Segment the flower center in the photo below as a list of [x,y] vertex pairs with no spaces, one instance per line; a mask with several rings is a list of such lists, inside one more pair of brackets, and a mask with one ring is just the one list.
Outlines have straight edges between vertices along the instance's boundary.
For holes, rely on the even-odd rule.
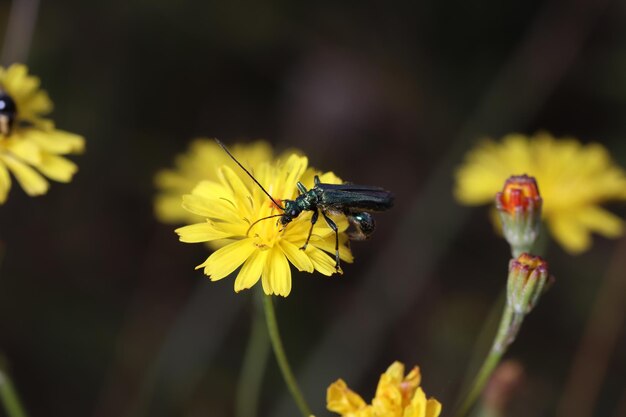
[[[263,217],[268,217],[267,219],[261,220],[254,227],[249,234],[255,238],[255,244],[259,249],[263,250],[272,248],[280,238],[283,228],[279,223],[280,217],[277,216],[283,213],[273,208],[270,213]],[[270,217],[267,216],[275,216],[277,217]]]

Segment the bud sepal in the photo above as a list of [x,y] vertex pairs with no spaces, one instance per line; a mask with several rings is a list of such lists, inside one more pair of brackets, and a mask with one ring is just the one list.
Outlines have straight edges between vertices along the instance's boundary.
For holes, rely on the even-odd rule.
[[540,257],[524,253],[516,259],[512,259],[509,264],[509,272],[507,284],[507,299],[508,303],[516,314],[527,315],[536,305],[540,297],[546,289],[551,279],[548,272],[548,263]]

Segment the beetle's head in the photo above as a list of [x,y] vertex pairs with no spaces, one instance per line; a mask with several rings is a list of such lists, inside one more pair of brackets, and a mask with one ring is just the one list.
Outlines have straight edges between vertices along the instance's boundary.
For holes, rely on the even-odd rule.
[[296,201],[292,200],[283,200],[284,206],[284,213],[280,220],[280,221],[283,226],[289,223],[300,214],[302,210],[296,203]]

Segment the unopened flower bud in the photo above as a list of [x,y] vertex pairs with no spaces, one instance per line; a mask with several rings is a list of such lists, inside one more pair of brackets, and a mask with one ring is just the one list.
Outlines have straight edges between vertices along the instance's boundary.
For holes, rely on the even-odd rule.
[[524,253],[516,259],[512,259],[509,264],[509,272],[507,286],[507,298],[509,304],[515,313],[526,315],[534,308],[545,289],[551,278],[548,272],[548,263],[540,257]]
[[512,176],[506,181],[502,192],[497,193],[495,200],[497,209],[501,218],[504,236],[513,249],[514,256],[522,252],[529,251],[537,238],[539,233],[540,227],[542,200],[540,196],[536,180],[532,177],[524,174],[520,176]]

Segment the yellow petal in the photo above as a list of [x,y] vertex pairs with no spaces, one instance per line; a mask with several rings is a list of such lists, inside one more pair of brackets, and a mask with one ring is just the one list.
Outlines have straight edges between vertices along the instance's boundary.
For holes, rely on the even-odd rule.
[[206,198],[214,198],[217,196],[222,196],[226,194],[230,194],[229,190],[221,184],[213,181],[200,181],[193,189],[192,194],[198,196]]
[[204,219],[200,216],[195,215],[182,208],[182,196],[170,194],[160,194],[155,197],[154,204],[155,217],[161,221],[161,222],[173,224],[179,224],[184,222],[193,223],[199,223]]
[[572,254],[578,254],[588,249],[591,244],[590,231],[574,218],[563,214],[564,215],[553,216],[546,221],[547,225],[555,239],[567,251]]
[[426,417],[427,407],[427,400],[424,392],[422,388],[418,387],[410,403],[406,408],[404,413],[404,417]]
[[414,391],[421,383],[421,372],[419,367],[414,366],[412,370],[405,376],[403,382],[402,381],[403,386],[403,390],[407,390],[413,395]]
[[623,235],[623,224],[622,220],[601,208],[594,206],[590,206],[556,214],[547,219],[547,225],[557,241],[569,252],[573,254],[578,254],[588,249],[591,245],[591,232],[597,232],[606,237],[614,238]]
[[41,161],[35,165],[42,173],[53,180],[66,183],[71,181],[72,177],[76,173],[78,169],[77,165],[65,158],[56,155],[48,154],[41,154]]
[[327,388],[327,410],[343,415],[356,412],[366,406],[365,401],[356,393],[349,389],[344,380],[338,379]]
[[299,247],[290,242],[285,239],[280,239],[279,245],[290,262],[300,271],[305,271],[311,273],[314,271],[314,266],[311,260],[304,251],[299,249]]
[[191,243],[195,243],[206,242],[231,237],[232,235],[221,232],[223,231],[218,230],[209,222],[187,225],[177,229],[175,231],[180,237],[180,242]]
[[321,183],[330,184],[342,184],[343,182],[340,177],[339,177],[335,174],[332,172],[327,172],[320,175],[319,176],[320,181]]
[[[284,232],[284,238],[297,245],[303,245],[305,241],[312,223],[310,221],[313,212],[304,212],[297,218],[286,226]],[[323,219],[319,219],[314,228],[313,233],[315,233],[318,228],[322,226]]]
[[291,290],[291,271],[287,260],[281,249],[275,247],[269,250],[268,258],[263,271],[262,281],[264,292],[268,295],[280,295],[285,297],[288,296]]
[[26,163],[33,165],[38,164],[41,160],[41,152],[39,147],[33,142],[19,135],[15,135],[15,139],[12,138],[6,141],[6,150]]
[[279,175],[279,182],[284,188],[274,191],[285,198],[289,198],[296,194],[296,184],[307,168],[308,162],[307,158],[293,154],[288,157],[285,163],[281,168]]
[[385,375],[389,376],[393,382],[399,384],[403,381],[405,368],[404,364],[398,361],[394,361],[388,368],[385,373]]
[[194,214],[208,218],[213,217],[219,218],[222,213],[221,209],[216,209],[216,205],[215,205],[213,200],[208,199],[204,197],[197,196],[197,195],[188,194],[182,196],[181,202],[184,209]]
[[244,220],[240,217],[241,215],[229,200],[218,198],[211,198],[211,199],[191,194],[193,195],[184,195],[182,198],[182,207],[186,210],[194,214],[207,218],[218,220],[232,224],[243,226]]
[[11,181],[9,173],[6,167],[3,163],[0,163],[0,204],[3,204],[6,200],[9,191],[11,187]]
[[309,245],[306,250],[306,253],[310,258],[316,270],[324,275],[330,276],[333,274],[338,272],[335,267],[335,260],[327,254],[321,250],[311,245]]
[[615,238],[621,236],[623,233],[623,222],[620,218],[601,208],[596,206],[590,206],[580,210],[577,216],[580,223],[591,230],[600,234],[606,237]]
[[259,251],[254,252],[246,261],[237,276],[234,285],[235,292],[240,292],[241,290],[248,289],[255,285],[259,280],[264,269],[269,251]]
[[[329,253],[334,257],[335,255],[335,236],[334,231],[332,234],[322,239],[316,236],[312,236],[311,240],[311,244]],[[354,259],[350,249],[348,245],[349,239],[345,234],[340,234],[339,239],[339,254],[341,259],[349,263],[353,263]]]
[[220,178],[223,184],[229,188],[234,199],[233,203],[235,203],[238,209],[247,209],[245,213],[249,216],[251,208],[251,194],[239,175],[236,174],[233,170],[226,166],[222,166],[219,171]]
[[372,404],[377,410],[394,409],[401,409],[403,406],[403,396],[400,387],[400,381],[396,381],[393,376],[386,373],[381,376],[377,388],[375,397],[372,402]]
[[156,173],[154,179],[154,183],[156,187],[163,189],[167,192],[169,191],[178,190],[183,192],[180,194],[189,193],[193,190],[194,184],[190,180],[184,177],[177,172],[176,171],[164,169]]
[[25,79],[27,76],[27,67],[23,64],[13,64],[7,68],[4,74],[3,87],[10,90],[13,95],[22,95],[26,92],[32,88],[33,81],[29,82]]
[[49,187],[48,182],[38,173],[32,168],[13,157],[5,154],[0,156],[0,157],[15,176],[21,186],[27,194],[33,196],[45,194]]
[[442,410],[442,404],[434,398],[431,398],[427,400],[425,417],[438,417],[440,414]]
[[28,139],[33,141],[42,149],[50,153],[62,155],[72,153],[80,153],[84,151],[85,145],[85,141],[82,136],[69,132],[61,130],[43,131],[39,129],[27,129],[24,134]]
[[204,268],[204,273],[213,281],[221,279],[229,275],[235,270],[257,249],[252,239],[243,239],[219,249],[210,256],[203,264],[200,265],[195,269]]
[[53,104],[48,95],[45,91],[39,91],[28,99],[28,113],[32,115],[41,115],[46,114],[51,112],[53,108]]

